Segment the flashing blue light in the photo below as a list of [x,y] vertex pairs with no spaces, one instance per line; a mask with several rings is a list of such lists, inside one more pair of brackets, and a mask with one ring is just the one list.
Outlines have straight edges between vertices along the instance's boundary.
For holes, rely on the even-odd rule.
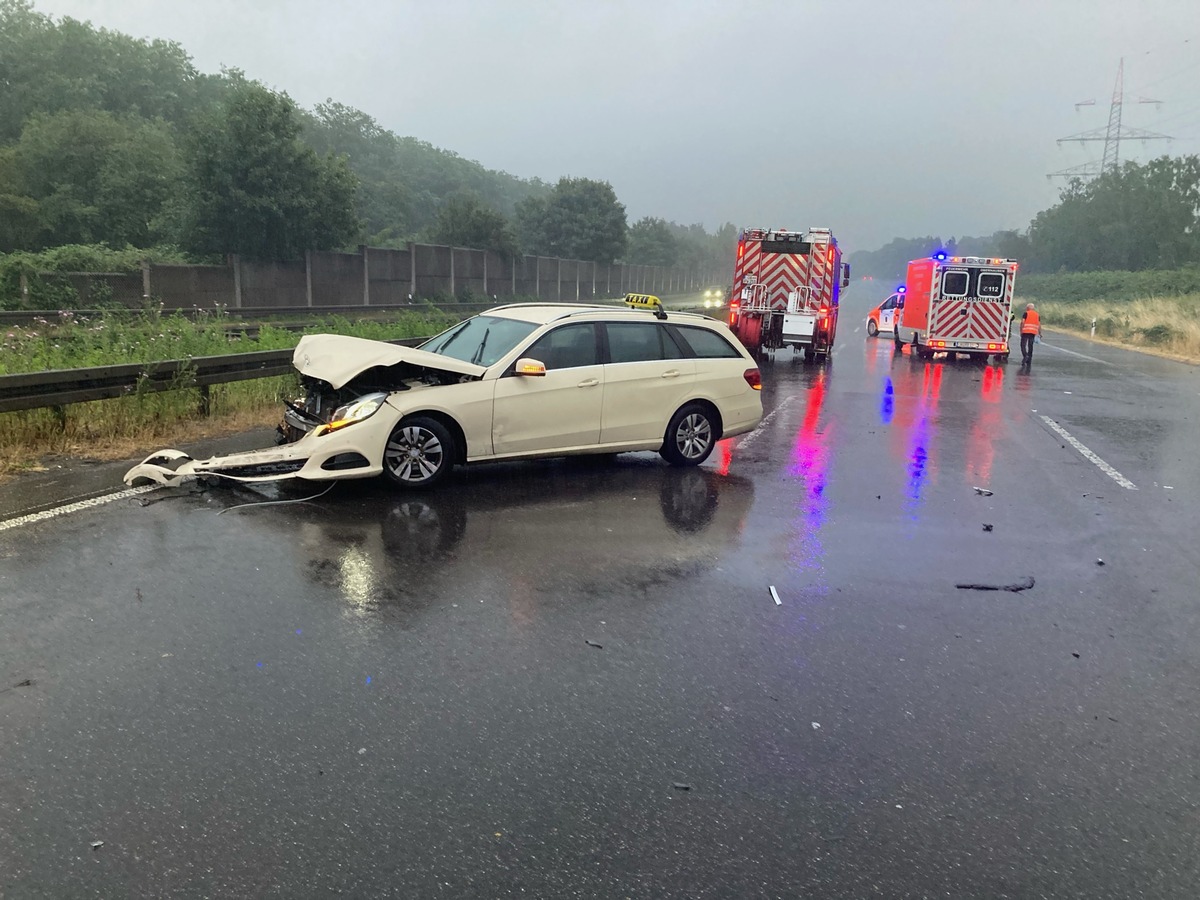
[[947,254],[944,252],[939,252],[934,254],[933,259],[940,261],[943,261],[947,259]]
[[906,285],[902,285],[897,288],[897,293],[902,294],[906,293]]

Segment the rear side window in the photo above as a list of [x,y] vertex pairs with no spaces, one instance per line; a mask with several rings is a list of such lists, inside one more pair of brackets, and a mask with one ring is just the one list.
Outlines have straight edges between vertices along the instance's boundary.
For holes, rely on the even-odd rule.
[[1004,296],[1005,278],[1004,272],[980,272],[978,280],[978,296],[982,298],[1000,298]]
[[709,329],[693,326],[675,326],[676,331],[691,349],[696,357],[705,358],[740,358],[741,354],[732,344],[720,334]]
[[949,297],[962,297],[967,294],[969,282],[969,272],[960,270],[947,270],[942,277],[942,295]]
[[538,339],[523,355],[543,362],[548,370],[597,365],[595,325],[586,323],[574,323],[557,328]]
[[608,336],[610,362],[617,363],[683,358],[684,353],[664,327],[652,322],[639,323],[610,323],[606,325]]

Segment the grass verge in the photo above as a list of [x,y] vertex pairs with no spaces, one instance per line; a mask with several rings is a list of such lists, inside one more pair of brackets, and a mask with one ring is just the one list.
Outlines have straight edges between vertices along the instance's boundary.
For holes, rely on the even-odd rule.
[[[1153,297],[1124,301],[1105,301],[1095,300],[1072,302],[1050,301],[1036,302],[1044,325],[1100,342],[1137,350],[1181,361],[1200,363],[1200,292],[1172,297]],[[1024,298],[1015,306],[1018,310],[1024,307]],[[1092,335],[1093,320],[1096,331]]]

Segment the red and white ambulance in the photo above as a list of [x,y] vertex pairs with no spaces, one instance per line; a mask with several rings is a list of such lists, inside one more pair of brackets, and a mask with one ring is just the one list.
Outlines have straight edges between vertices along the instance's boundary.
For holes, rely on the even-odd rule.
[[950,256],[938,251],[932,257],[909,261],[905,287],[895,321],[894,338],[897,351],[910,344],[913,353],[924,358],[943,352],[979,357],[993,356],[1000,364],[1008,360],[1013,293],[1018,263],[1012,259]]

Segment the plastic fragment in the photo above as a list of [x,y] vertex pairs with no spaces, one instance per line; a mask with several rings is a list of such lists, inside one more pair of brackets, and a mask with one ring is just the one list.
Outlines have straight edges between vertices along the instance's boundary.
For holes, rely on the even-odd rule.
[[103,846],[105,842],[99,840],[97,841],[93,841],[90,845],[91,849],[96,850]]
[[599,643],[591,640],[585,639],[585,643],[589,646],[593,647],[597,649],[603,649],[603,646]]
[[1035,579],[1031,576],[1027,576],[1020,582],[1003,585],[999,585],[976,583],[957,583],[955,588],[966,590],[995,591],[1001,591],[1018,592],[1031,589],[1035,584]]
[[821,726],[819,722],[812,722],[811,724],[813,729],[816,730],[820,730]]
[[673,788],[684,791],[690,791],[692,786],[690,784],[677,782],[673,782]]
[[980,487],[976,486],[973,488],[977,494],[984,496],[993,496],[993,491]]
[[1100,558],[1096,559],[1096,564],[1099,566],[1104,566],[1105,564],[1104,560]]
[[781,600],[774,586],[770,586],[769,589],[772,597],[776,605],[781,605]]

